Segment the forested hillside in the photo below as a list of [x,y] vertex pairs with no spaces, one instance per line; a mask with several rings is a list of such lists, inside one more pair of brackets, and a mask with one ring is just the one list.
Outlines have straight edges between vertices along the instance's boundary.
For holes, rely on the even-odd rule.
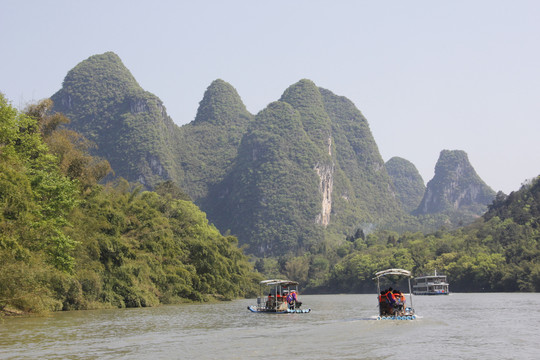
[[409,213],[417,209],[423,197],[426,187],[422,178],[414,164],[407,160],[399,157],[393,157],[386,162],[385,165],[389,175],[396,190],[396,193],[405,211],[409,212]]
[[16,110],[0,95],[0,274],[0,310],[15,309],[32,312],[52,310],[115,307],[152,306],[162,303],[233,298],[252,294],[258,278],[232,236],[222,236],[184,192],[171,182],[158,184],[154,193],[121,179],[101,186],[97,183],[111,171],[107,161],[88,155],[87,151],[92,145],[79,134],[60,127],[69,120],[58,113],[50,115],[51,101],[47,100],[28,108],[24,114]]
[[131,182],[139,182],[150,188],[165,179],[178,179],[182,177],[182,173],[177,164],[174,151],[175,146],[178,142],[177,135],[178,128],[169,117],[160,99],[156,96],[143,90],[116,54],[109,52],[97,56],[93,56],[75,66],[65,77],[62,88],[51,97],[55,111],[65,114],[71,120],[69,127],[83,135],[98,146],[92,152],[108,160],[116,176],[120,176]]
[[350,101],[318,87],[310,80],[304,79],[286,89],[280,100],[270,104],[256,116],[242,139],[234,165],[222,183],[218,184],[203,203],[203,207],[219,228],[231,230],[244,243],[249,245],[248,252],[262,257],[315,251],[322,246],[333,246],[342,241],[343,233],[352,233],[360,223],[378,224],[396,218],[402,211],[392,192],[392,186],[366,120]]
[[294,251],[322,241],[322,227],[316,225],[315,220],[320,210],[321,196],[318,192],[318,178],[312,167],[312,160],[317,154],[317,149],[312,143],[303,129],[299,114],[288,104],[280,102],[274,102],[257,115],[254,125],[243,138],[238,157],[234,167],[221,186],[217,187],[215,193],[209,193],[214,203],[207,206],[210,218],[215,219],[217,225],[231,230],[250,245],[249,251],[257,254],[277,255]]
[[98,145],[93,153],[109,160],[115,175],[143,184],[147,190],[164,180],[170,180],[182,188],[221,230],[237,235],[241,245],[247,245],[248,252],[262,256],[300,253],[314,246],[335,246],[341,242],[344,233],[354,233],[360,224],[368,223],[375,226],[398,219],[404,214],[394,193],[393,186],[366,120],[350,100],[318,87],[310,80],[304,79],[286,89],[279,101],[254,116],[249,113],[235,89],[223,80],[215,80],[206,90],[194,120],[181,127],[174,125],[157,97],[142,90],[116,54],[109,52],[90,57],[73,68],[66,76],[62,89],[53,95],[54,110],[65,113],[74,120],[67,127],[85,135]]
[[362,232],[349,238],[350,246],[339,254],[341,258],[329,266],[331,275],[324,281],[325,285],[314,286],[313,291],[344,292],[368,292],[373,290],[372,274],[378,270],[388,268],[403,268],[412,270],[415,275],[437,271],[448,275],[451,291],[462,292],[507,291],[540,291],[540,176],[508,195],[499,193],[486,214],[470,225],[454,231],[440,231],[427,235],[411,232],[400,234],[389,231],[380,231],[366,235]]
[[190,196],[198,202],[205,210],[210,207],[214,199],[207,194],[222,182],[227,174],[231,172],[237,155],[241,140],[253,118],[246,108],[234,87],[222,80],[218,79],[212,82],[205,92],[201,101],[194,121],[179,128],[179,141],[176,147],[178,163],[183,174],[182,187],[189,190]]

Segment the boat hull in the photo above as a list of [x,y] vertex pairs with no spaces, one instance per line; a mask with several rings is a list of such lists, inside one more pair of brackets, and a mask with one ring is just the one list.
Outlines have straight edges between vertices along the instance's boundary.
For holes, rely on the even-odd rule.
[[449,295],[449,292],[413,292],[414,295]]
[[280,311],[264,309],[259,308],[256,306],[249,306],[247,307],[251,312],[260,313],[283,314],[292,313],[308,313],[312,310],[310,308],[308,309],[292,309],[280,310]]
[[417,318],[416,315],[405,315],[403,316],[379,316],[378,315],[377,320],[414,320]]

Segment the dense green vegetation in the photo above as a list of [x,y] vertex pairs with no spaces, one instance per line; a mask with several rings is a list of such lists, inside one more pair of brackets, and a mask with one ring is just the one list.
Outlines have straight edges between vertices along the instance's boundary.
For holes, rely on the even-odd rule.
[[[236,235],[250,253],[267,254],[298,253],[323,242],[338,243],[344,233],[352,232],[362,223],[378,224],[395,220],[403,213],[392,192],[392,185],[366,120],[351,101],[316,86],[312,81],[304,79],[286,89],[279,102],[291,106],[281,112],[269,107],[254,117],[247,110],[236,90],[223,80],[215,80],[206,91],[193,121],[181,127],[174,125],[157,97],[143,91],[115,53],[108,53],[90,57],[73,68],[66,76],[62,89],[52,96],[56,110],[66,114],[72,121],[68,126],[96,143],[93,153],[108,159],[116,175],[141,184],[150,189],[161,181],[171,180],[180,185],[221,231]],[[291,123],[298,125],[289,134],[287,125]],[[322,203],[330,204],[323,214]],[[276,156],[264,156],[268,152]]]
[[[159,99],[141,88],[116,54],[110,52],[90,57],[73,68],[66,76],[62,89],[52,96],[56,110],[66,114],[72,121],[68,126],[95,142],[98,146],[91,152],[109,161],[116,175],[151,189],[160,182],[170,180],[180,185],[221,231],[234,234],[249,253],[263,256],[314,251],[312,247],[340,246],[344,236],[352,234],[359,228],[379,227],[399,231],[434,230],[447,223],[454,227],[470,223],[474,216],[480,215],[494,195],[480,180],[460,152],[442,152],[438,175],[430,182],[429,193],[413,217],[409,214],[419,202],[423,189],[413,164],[396,166],[392,160],[385,166],[366,119],[350,100],[318,87],[311,80],[303,79],[286,89],[278,102],[272,104],[255,116],[249,113],[234,87],[219,78],[211,83],[200,102],[196,117],[191,123],[178,127],[171,121]],[[275,104],[288,104],[289,108],[278,109]]]
[[277,255],[282,253],[298,251],[323,240],[321,230],[313,224],[320,206],[320,195],[317,191],[318,185],[317,175],[312,170],[312,162],[317,150],[303,129],[299,114],[288,104],[283,102],[274,102],[257,115],[255,122],[243,139],[235,166],[220,187],[216,187],[216,194],[210,194],[215,204],[210,208],[209,215],[221,227],[230,229],[241,238],[248,239],[248,252]]
[[[81,63],[67,75],[63,89],[52,97],[62,105],[46,100],[19,113],[0,96],[0,310],[8,308],[34,312],[50,310],[148,306],[189,301],[205,301],[253,295],[260,277],[285,277],[300,281],[306,292],[373,292],[373,272],[390,267],[407,268],[417,275],[435,270],[448,275],[452,291],[540,291],[540,177],[507,196],[495,193],[480,180],[463,152],[443,150],[415,217],[409,213],[419,201],[420,185],[415,167],[402,158],[384,164],[365,118],[352,102],[303,79],[287,89],[281,98],[252,117],[233,87],[220,79],[213,82],[204,94],[195,121],[180,128],[172,123],[158,98],[142,90],[115,54],[107,53]],[[321,222],[324,199],[331,200],[328,223]],[[71,128],[79,130],[99,145],[92,143]],[[214,227],[191,199],[205,210]],[[71,125],[60,109],[75,119]],[[242,250],[254,255],[252,265]]]
[[188,189],[190,194],[207,212],[212,206],[212,197],[208,197],[208,192],[213,190],[231,170],[242,138],[253,117],[247,110],[236,90],[229,84],[219,79],[212,82],[206,91],[200,105],[194,121],[179,128],[179,143],[177,147],[177,158],[182,165],[183,178],[182,187]]
[[366,119],[351,101],[345,97],[337,95],[326,89],[318,88],[324,103],[324,108],[332,124],[332,141],[335,146],[332,152],[335,159],[335,170],[332,221],[327,230],[335,237],[343,238],[343,233],[349,234],[354,232],[358,227],[363,226],[373,227],[390,222],[394,223],[405,214],[393,192],[391,179],[388,175],[381,156]]
[[48,100],[27,109],[26,113],[17,112],[0,94],[0,275],[0,309],[11,308],[34,312],[51,310],[146,306],[185,301],[204,301],[212,299],[229,299],[252,294],[258,278],[237,244],[236,237],[221,235],[214,226],[209,225],[205,215],[190,201],[188,196],[170,181],[158,185],[155,192],[145,191],[121,179],[106,185],[97,184],[110,170],[108,162],[88,155],[89,142],[76,133],[59,126],[69,121],[59,113],[49,114],[52,103]]
[[[337,96],[326,90],[318,88],[312,81],[304,79],[290,86],[279,100],[270,104],[256,116],[243,137],[233,166],[225,179],[211,191],[203,207],[220,229],[228,229],[239,237],[240,241],[248,245],[247,251],[258,256],[264,256],[301,253],[341,242],[344,232],[353,232],[360,223],[380,223],[394,219],[402,212],[398,203],[391,193],[391,182],[365,119],[349,100]],[[327,222],[323,221],[323,200],[328,200],[331,206],[327,207]]]
[[276,259],[259,259],[256,264],[257,269],[270,273],[296,276],[307,284],[307,292],[370,292],[374,291],[373,275],[376,271],[394,267],[412,270],[415,275],[436,271],[447,274],[452,291],[461,292],[505,291],[540,291],[540,176],[508,196],[499,193],[486,214],[470,225],[453,231],[441,230],[426,235],[420,232],[405,232],[400,234],[393,231],[383,230],[367,234],[361,229],[348,236],[345,243],[338,247],[325,249],[319,253],[307,253],[297,257],[283,257]]
[[403,209],[409,213],[417,209],[423,197],[426,187],[422,178],[415,166],[407,160],[399,157],[393,157],[385,163],[386,168],[396,190],[396,193],[402,205]]
[[121,176],[132,182],[139,182],[149,187],[165,179],[178,179],[182,174],[176,165],[173,148],[177,141],[177,127],[168,116],[162,102],[154,95],[143,90],[116,54],[108,52],[100,55],[93,56],[82,62],[69,71],[64,80],[62,89],[52,96],[55,111],[65,114],[71,120],[69,127],[98,145],[91,153],[108,160],[117,176]]
[[[171,121],[158,97],[143,90],[115,54],[107,53],[86,59],[69,72],[60,91],[53,96],[56,110],[67,114],[73,121],[66,127],[78,131],[98,145],[94,148],[76,133],[57,126],[66,122],[60,114],[39,127],[47,150],[31,161],[50,159],[53,171],[44,171],[52,185],[28,178],[27,168],[8,157],[2,166],[14,174],[2,178],[6,216],[18,211],[20,224],[30,224],[40,210],[39,225],[14,227],[14,222],[3,223],[13,234],[3,240],[7,245],[24,238],[15,232],[34,230],[41,237],[50,237],[36,249],[20,245],[60,274],[79,286],[88,304],[62,300],[62,306],[78,308],[101,305],[130,306],[213,297],[233,298],[250,289],[251,272],[233,237],[220,235],[191,202],[192,198],[223,233],[236,235],[243,250],[254,255],[255,269],[269,277],[286,276],[306,284],[309,291],[372,291],[372,273],[382,268],[396,266],[411,269],[417,274],[435,269],[448,273],[454,291],[538,289],[535,275],[537,239],[536,225],[517,222],[528,212],[516,204],[511,213],[501,210],[506,201],[531,190],[527,187],[507,198],[499,193],[486,216],[463,228],[484,213],[496,194],[478,177],[464,152],[443,150],[435,169],[435,175],[426,188],[413,165],[404,159],[393,158],[385,165],[364,116],[351,101],[304,79],[286,89],[280,99],[253,116],[246,109],[234,87],[222,80],[216,80],[207,88],[194,121],[179,128]],[[16,198],[51,198],[49,191],[66,193],[46,210],[32,203],[20,205]],[[86,155],[86,150],[108,159],[116,176],[110,175],[107,163]],[[106,180],[122,177],[128,180],[106,185],[96,185],[107,174]],[[177,219],[178,211],[196,223],[189,231],[190,221]],[[33,109],[39,122],[43,123],[42,109]],[[199,261],[211,252],[212,263]],[[232,277],[237,287],[227,285]],[[22,183],[14,192],[8,189]],[[133,183],[144,184],[139,190]],[[174,267],[180,274],[170,273]]]

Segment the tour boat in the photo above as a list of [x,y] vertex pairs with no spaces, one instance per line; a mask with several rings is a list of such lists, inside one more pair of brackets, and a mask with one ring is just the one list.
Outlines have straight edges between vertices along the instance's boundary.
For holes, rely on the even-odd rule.
[[[410,280],[412,277],[411,272],[406,270],[392,268],[375,273],[375,277],[374,280],[377,280],[377,290],[379,313],[377,320],[413,320],[417,318],[414,311],[412,301],[411,283]],[[409,299],[410,303],[407,307],[405,295],[400,291],[390,287],[381,291],[381,279],[389,276],[397,276],[391,279],[397,280],[400,277],[406,277],[408,281],[409,293]]]
[[262,313],[274,313],[278,314],[289,313],[309,313],[312,309],[302,309],[300,308],[302,304],[297,298],[298,290],[298,282],[294,281],[286,280],[271,279],[269,280],[260,281],[261,289],[260,295],[257,299],[257,305],[251,305],[247,307],[251,312]]
[[414,278],[413,293],[415,295],[449,295],[449,283],[448,283],[445,275],[438,275],[436,269],[433,275],[421,276]]

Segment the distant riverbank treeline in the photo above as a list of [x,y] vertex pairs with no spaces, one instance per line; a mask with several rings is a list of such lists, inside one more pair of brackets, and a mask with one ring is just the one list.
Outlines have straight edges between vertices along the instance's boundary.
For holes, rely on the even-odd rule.
[[16,111],[0,93],[0,309],[10,308],[31,312],[53,310],[148,306],[164,303],[218,299],[231,299],[252,294],[258,278],[247,258],[239,248],[235,237],[222,235],[180,189],[170,182],[162,183],[152,192],[135,188],[122,179],[105,185],[98,184],[111,170],[107,161],[88,155],[89,142],[77,133],[62,127],[68,120],[60,114],[50,115],[51,100],[45,100],[28,108],[24,113]]

